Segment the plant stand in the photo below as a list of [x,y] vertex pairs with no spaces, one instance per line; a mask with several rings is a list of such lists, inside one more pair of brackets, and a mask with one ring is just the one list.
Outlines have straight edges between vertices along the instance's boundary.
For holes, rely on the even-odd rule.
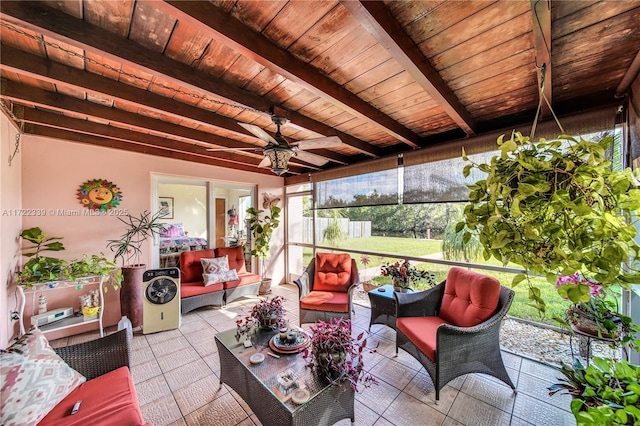
[[601,341],[611,343],[616,340],[606,337],[600,337],[600,336],[584,332],[572,326],[573,334],[570,334],[570,345],[571,355],[573,359],[575,357],[574,350],[573,340],[576,339],[578,348],[578,354],[586,360],[587,367],[589,364],[590,358],[592,357],[591,346],[593,341]]

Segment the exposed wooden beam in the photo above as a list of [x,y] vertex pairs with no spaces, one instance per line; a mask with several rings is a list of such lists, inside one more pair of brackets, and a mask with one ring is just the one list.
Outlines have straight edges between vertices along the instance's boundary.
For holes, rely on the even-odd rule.
[[538,69],[538,91],[542,86],[541,97],[542,93],[548,102],[541,98],[541,117],[547,117],[551,116],[551,110],[548,105],[553,105],[552,100],[552,73],[551,50],[551,0],[530,0],[533,20],[533,33],[536,57],[536,65]]
[[[24,27],[79,48],[155,75],[160,75],[169,81],[196,91],[204,91],[208,98],[244,107],[248,107],[258,112],[268,112],[273,105],[268,100],[243,89],[235,87],[220,79],[156,52],[151,52],[135,42],[119,38],[104,29],[68,15],[60,11],[47,7],[40,2],[24,2],[4,2],[0,11],[0,17],[8,22]],[[375,157],[379,155],[377,148],[366,142],[295,112],[289,111],[290,120],[307,129],[325,136],[338,136],[344,143],[368,156]],[[236,125],[235,130],[242,134],[254,136]]]
[[[219,147],[224,147],[228,139],[209,133],[160,120],[82,100],[69,96],[45,90],[4,79],[0,79],[1,95],[4,99],[9,99],[15,102],[29,104],[64,113],[69,112],[76,114],[82,114],[87,117],[127,127],[140,132],[150,131],[163,137],[177,137],[185,141],[198,144],[206,143]],[[349,160],[346,156],[323,149],[311,151],[339,164],[348,164]],[[257,151],[261,148],[256,146],[256,158],[263,158],[262,154]],[[245,151],[246,155],[250,155],[250,151]]]
[[457,97],[427,60],[419,49],[386,7],[382,1],[366,1],[340,0],[341,5],[347,9],[361,24],[417,82],[436,102],[466,134],[471,135],[475,133],[476,122]]
[[180,21],[189,26],[198,28],[207,33],[215,32],[217,40],[232,48],[244,56],[273,70],[317,95],[334,102],[346,111],[375,125],[399,140],[414,148],[419,146],[420,137],[413,132],[321,73],[316,69],[275,44],[211,3],[198,1],[167,1],[154,3],[154,7],[172,16],[177,16]]
[[153,155],[157,156],[222,167],[269,175],[273,173],[268,169],[264,169],[253,166],[227,162],[210,157],[208,158],[192,154],[188,154],[157,147],[150,146],[90,135],[78,133],[71,131],[49,127],[38,124],[32,125],[25,129],[25,132],[34,135],[74,142],[117,149],[149,155]]

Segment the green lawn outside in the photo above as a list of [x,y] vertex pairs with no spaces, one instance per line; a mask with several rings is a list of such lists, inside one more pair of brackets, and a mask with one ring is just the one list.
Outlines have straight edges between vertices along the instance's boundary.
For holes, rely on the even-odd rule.
[[[556,291],[554,285],[550,284],[542,277],[536,277],[531,280],[540,289],[542,297],[547,304],[546,313],[543,318],[535,308],[529,306],[528,298],[529,288],[525,280],[514,288],[515,296],[509,312],[511,316],[558,326],[558,322],[552,319],[554,315],[562,318],[570,303],[559,296]],[[401,253],[407,256],[421,256],[435,254],[441,252],[441,240],[424,240],[390,237],[367,237],[369,238],[352,239],[340,242],[336,248],[336,251],[352,249],[378,252]],[[390,278],[379,276],[379,266],[385,262],[399,260],[403,256],[383,258],[376,256],[369,256],[369,263],[367,267],[362,264],[360,255],[355,255],[354,257],[360,270],[378,268],[375,275],[371,275],[362,278],[371,280],[378,284],[391,284]],[[436,282],[440,282],[445,279],[449,266],[423,262],[411,262],[421,270],[428,270],[436,275]],[[494,277],[509,288],[513,277],[511,273],[479,270],[477,271]],[[481,260],[477,262],[481,264],[500,265],[494,258],[487,262]],[[425,283],[419,283],[416,290],[426,288]],[[308,258],[305,262],[310,261],[310,253]]]

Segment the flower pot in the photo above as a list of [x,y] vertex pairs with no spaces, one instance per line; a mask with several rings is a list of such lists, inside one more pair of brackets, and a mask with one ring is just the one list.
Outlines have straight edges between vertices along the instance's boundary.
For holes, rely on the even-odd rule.
[[392,281],[393,283],[394,291],[401,293],[406,293],[409,289],[409,283],[407,278],[403,278],[393,277]]
[[143,274],[146,269],[146,265],[133,265],[122,268],[123,281],[120,291],[120,298],[121,316],[125,316],[129,318],[133,328],[141,326],[143,318]]
[[376,289],[380,287],[376,285],[375,285],[368,281],[364,281],[366,282],[362,282],[363,291],[368,292]]
[[[610,339],[616,339],[619,334],[619,330],[614,331],[613,335],[605,327],[598,324],[592,314],[584,311],[573,306],[569,311],[569,315],[572,328],[577,331],[599,337]],[[612,321],[619,327],[621,320],[618,316],[610,315],[605,318]]]
[[259,288],[259,295],[265,295],[271,293],[272,278],[265,278],[261,280],[261,284]]

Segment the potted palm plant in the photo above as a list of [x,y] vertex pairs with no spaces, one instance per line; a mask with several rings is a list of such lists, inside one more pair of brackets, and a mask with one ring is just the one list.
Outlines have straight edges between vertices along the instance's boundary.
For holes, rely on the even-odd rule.
[[117,239],[109,240],[107,247],[114,253],[114,262],[120,260],[123,279],[120,297],[121,314],[128,317],[134,328],[142,325],[142,301],[143,293],[142,289],[143,275],[147,265],[139,263],[142,252],[142,247],[149,237],[160,234],[164,225],[158,221],[165,215],[162,211],[152,214],[148,211],[144,211],[137,217],[130,214],[117,217],[126,227],[125,232]]
[[252,207],[247,209],[248,218],[247,219],[252,235],[252,239],[253,247],[250,252],[251,256],[256,256],[260,262],[260,269],[262,280],[259,292],[262,295],[270,293],[271,282],[271,278],[267,278],[266,273],[265,262],[270,253],[270,243],[274,230],[279,226],[281,209],[274,203],[266,203],[265,208],[269,209],[268,214],[263,210]]

